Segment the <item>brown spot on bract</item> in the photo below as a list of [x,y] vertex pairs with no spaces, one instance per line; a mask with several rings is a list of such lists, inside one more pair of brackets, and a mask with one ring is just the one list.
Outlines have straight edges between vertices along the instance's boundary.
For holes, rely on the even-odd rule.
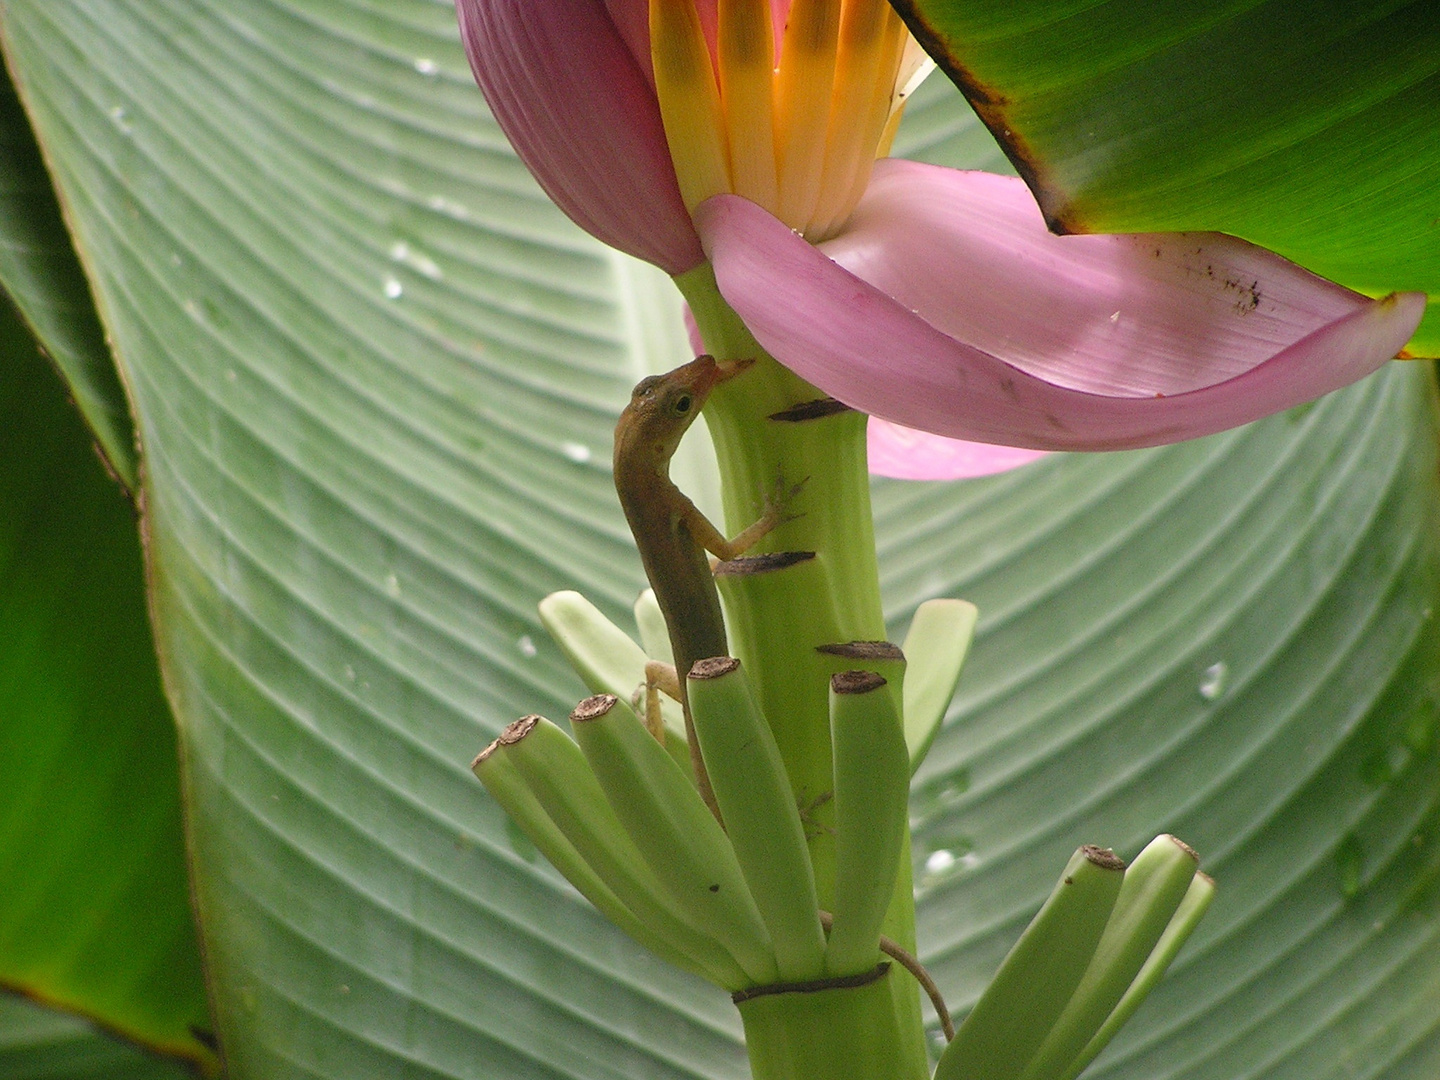
[[1171,841],[1198,863],[1200,859],[1198,852],[1192,847],[1173,835],[1166,834]]
[[830,682],[832,691],[838,695],[856,695],[872,692],[885,686],[887,682],[879,673],[863,670],[855,670],[838,673],[832,676]]
[[498,748],[500,744],[498,740],[494,740],[479,752],[470,763],[470,767],[472,771],[479,765],[486,761]]
[[1115,870],[1122,870],[1126,869],[1126,863],[1109,848],[1101,848],[1095,845],[1082,845],[1081,852],[1088,862],[1102,869]]
[[705,680],[718,678],[737,670],[741,665],[738,659],[726,656],[717,656],[696,661],[688,674],[689,678],[699,680]]
[[527,736],[542,719],[538,714],[530,714],[519,719],[506,726],[492,745],[508,746],[517,743]]

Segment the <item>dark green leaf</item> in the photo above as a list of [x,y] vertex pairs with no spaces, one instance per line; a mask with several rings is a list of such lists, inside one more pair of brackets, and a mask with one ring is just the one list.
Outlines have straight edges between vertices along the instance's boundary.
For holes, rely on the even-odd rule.
[[6,292],[65,378],[75,401],[112,469],[130,491],[138,486],[133,427],[125,399],[89,290],[64,224],[49,177],[7,72],[0,68],[0,292]]
[[980,0],[893,0],[929,49],[964,92],[1031,186],[1054,229],[1081,232],[1219,230],[1257,242],[1349,287],[1377,296],[1397,289],[1429,292],[1432,306],[1410,348],[1419,355],[1440,356],[1440,46],[1440,7],[1431,0],[1359,4],[1342,0],[1110,3],[1062,0],[1017,4]]
[[133,508],[106,475],[61,385],[11,311],[0,307],[0,687],[0,950],[0,984],[78,1012],[146,1045],[206,1063],[211,1055],[195,1035],[210,1028],[187,886],[174,728],[161,692],[146,611]]

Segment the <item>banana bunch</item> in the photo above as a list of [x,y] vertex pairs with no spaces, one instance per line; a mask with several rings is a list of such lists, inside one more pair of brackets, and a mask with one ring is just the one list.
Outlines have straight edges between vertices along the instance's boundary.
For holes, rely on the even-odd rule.
[[[541,602],[541,618],[595,695],[581,702],[570,716],[572,737],[543,717],[527,716],[510,725],[471,765],[477,777],[541,851],[592,903],[632,937],[677,965],[733,992],[871,973],[881,964],[881,927],[904,849],[908,780],[948,706],[975,623],[975,608],[960,601],[933,601],[916,615],[923,669],[906,682],[903,652],[888,645],[869,666],[835,676],[831,690],[837,865],[834,916],[819,910],[815,880],[799,808],[777,746],[739,661],[725,656],[700,662],[687,677],[696,734],[724,824],[708,811],[695,789],[679,708],[662,705],[666,736],[657,742],[629,703],[651,656],[577,593],[557,593]],[[653,652],[665,641],[652,594],[637,603],[637,621]],[[901,711],[920,718],[904,728]]]
[[630,705],[652,657],[668,658],[664,624],[650,594],[635,609],[644,649],[575,592],[550,595],[540,606],[542,620],[593,693],[570,713],[571,734],[536,714],[511,723],[471,764],[476,776],[543,854],[611,921],[658,955],[752,1003],[757,994],[863,985],[886,974],[885,953],[911,971],[928,991],[950,1039],[933,1080],[1071,1080],[1094,1058],[1154,986],[1208,906],[1215,888],[1190,849],[1171,836],[1159,836],[1128,866],[1108,850],[1086,846],[1076,852],[1050,897],[1005,960],[986,992],[956,1033],[938,991],[915,959],[881,935],[906,845],[908,786],[948,707],[975,624],[974,606],[952,599],[920,606],[902,648],[884,643],[853,643],[832,649],[845,670],[831,676],[829,693],[835,847],[834,913],[821,911],[802,815],[774,737],[739,659],[719,656],[698,662],[686,678],[695,733],[719,810],[719,821],[697,792],[679,706],[662,705],[663,731],[658,739]]
[[[474,773],[547,858],[601,911],[638,941],[679,966],[734,992],[756,987],[814,982],[836,971],[872,970],[880,960],[880,925],[899,865],[909,764],[893,704],[879,675],[855,672],[864,689],[836,692],[839,744],[849,760],[870,759],[869,777],[885,774],[884,781],[862,781],[837,767],[836,814],[859,835],[840,848],[847,887],[839,892],[828,947],[803,826],[777,749],[738,659],[719,657],[697,664],[688,683],[695,724],[725,825],[723,830],[700,798],[686,769],[654,738],[629,705],[611,693],[585,698],[570,715],[574,738],[543,717],[527,716],[510,725],[473,762]],[[872,798],[882,790],[895,809],[869,821],[856,800]],[[879,743],[878,753],[863,748],[867,737]]]
[[1110,851],[1085,845],[1074,854],[1047,901],[1003,961],[998,972],[941,1056],[934,1080],[1071,1080],[1093,1060],[1156,984],[1213,899],[1214,881],[1198,870],[1197,854],[1173,836],[1163,835],[1151,842],[1128,866]]

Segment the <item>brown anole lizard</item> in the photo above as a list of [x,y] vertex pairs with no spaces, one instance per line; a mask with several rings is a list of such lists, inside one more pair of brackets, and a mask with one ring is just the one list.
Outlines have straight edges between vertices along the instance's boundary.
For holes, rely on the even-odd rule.
[[636,542],[645,572],[667,625],[675,667],[652,661],[647,666],[647,723],[659,738],[657,687],[682,703],[690,755],[700,795],[718,818],[719,814],[698,746],[686,694],[684,677],[697,660],[729,654],[726,633],[718,594],[707,552],[725,561],[745,552],[783,520],[777,502],[767,499],[763,517],[729,541],[669,479],[669,464],[680,442],[716,384],[741,370],[740,365],[721,366],[712,356],[705,355],[668,373],[649,377],[638,383],[616,426],[614,444],[614,479],[619,499]]

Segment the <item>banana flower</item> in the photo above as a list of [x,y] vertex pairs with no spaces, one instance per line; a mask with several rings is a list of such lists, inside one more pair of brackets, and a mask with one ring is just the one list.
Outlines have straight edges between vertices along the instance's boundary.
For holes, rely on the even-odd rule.
[[[1370,374],[1403,349],[1425,311],[1424,295],[1398,293],[1375,300],[1330,283],[1259,247],[1219,234],[1052,235],[1021,180],[884,158],[922,54],[885,0],[456,0],[462,34],[477,81],[516,151],[554,201],[587,232],[678,277],[712,268],[718,291],[771,355],[826,393],[877,418],[948,438],[1036,450],[1105,450],[1150,446],[1217,432],[1312,399]],[[909,435],[919,458],[939,446],[952,465],[896,470],[916,476],[953,474],[967,454]],[[906,433],[879,427],[893,458]]]

